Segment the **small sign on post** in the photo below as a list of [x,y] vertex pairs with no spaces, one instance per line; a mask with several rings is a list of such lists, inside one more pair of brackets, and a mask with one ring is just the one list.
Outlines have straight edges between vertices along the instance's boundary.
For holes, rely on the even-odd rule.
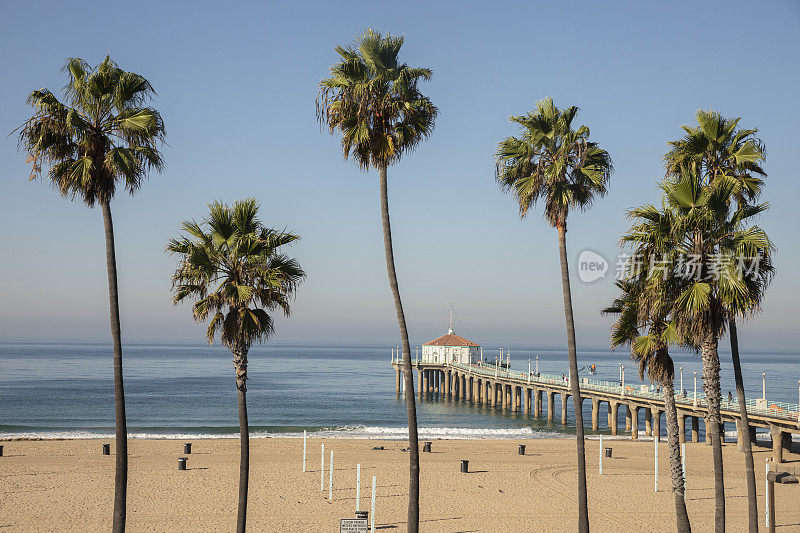
[[368,520],[365,518],[345,518],[340,520],[340,533],[368,533]]

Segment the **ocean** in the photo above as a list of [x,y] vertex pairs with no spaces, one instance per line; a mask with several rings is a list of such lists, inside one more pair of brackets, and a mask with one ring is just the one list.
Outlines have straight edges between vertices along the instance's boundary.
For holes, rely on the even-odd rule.
[[[303,429],[318,436],[407,439],[405,401],[395,395],[395,375],[389,364],[392,346],[373,344],[340,345],[269,343],[251,348],[249,356],[248,410],[252,437],[288,437],[302,435]],[[84,438],[112,436],[114,424],[111,344],[45,343],[0,341],[0,438]],[[222,347],[199,344],[127,344],[123,345],[126,404],[129,434],[133,438],[166,438],[233,437],[238,435],[237,403],[231,354]],[[560,425],[560,402],[555,422],[534,418],[532,414],[503,412],[494,408],[434,398],[418,400],[417,412],[421,438],[540,438],[567,437],[575,432],[571,416],[567,426]],[[797,403],[800,372],[797,353],[741,353],[747,396],[753,399],[762,395],[762,371],[767,373],[767,398],[771,401]],[[626,383],[639,384],[638,374],[626,351],[611,352],[606,349],[580,349],[578,366],[597,365],[596,379],[618,381],[619,361],[626,365]],[[511,362],[514,369],[527,371],[529,359],[539,355],[539,372],[553,374],[567,373],[567,350],[560,348],[511,346]],[[676,368],[676,389],[680,387],[679,366],[683,366],[684,389],[693,394],[693,372],[698,371],[698,392],[702,391],[699,355],[673,352]],[[735,390],[729,352],[721,352],[723,395]],[[484,347],[484,356],[497,356],[499,348]],[[590,402],[585,402],[584,422],[590,424]],[[605,410],[601,408],[601,421],[605,421]]]

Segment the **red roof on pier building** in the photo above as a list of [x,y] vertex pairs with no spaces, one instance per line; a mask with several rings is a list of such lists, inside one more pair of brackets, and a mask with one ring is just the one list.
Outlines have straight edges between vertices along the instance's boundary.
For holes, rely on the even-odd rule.
[[423,344],[423,346],[463,346],[478,347],[479,345],[453,333],[448,333],[438,338]]

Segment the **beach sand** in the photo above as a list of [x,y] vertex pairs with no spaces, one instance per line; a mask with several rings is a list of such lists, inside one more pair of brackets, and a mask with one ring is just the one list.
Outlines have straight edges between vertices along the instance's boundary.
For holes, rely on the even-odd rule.
[[[433,440],[433,453],[421,453],[422,486],[421,529],[427,532],[508,531],[576,531],[575,442],[571,439],[534,440]],[[302,473],[302,439],[252,438],[248,519],[248,531],[338,531],[339,519],[354,517],[356,463],[361,463],[361,510],[370,508],[372,475],[377,477],[376,530],[405,532],[407,496],[408,458],[403,442],[350,439],[308,439],[308,472]],[[110,529],[114,468],[113,439],[104,440],[4,441],[5,455],[0,460],[0,531],[106,531]],[[235,528],[238,475],[239,442],[233,439],[194,440],[187,471],[177,470],[177,458],[183,456],[183,440],[131,440],[129,446],[128,531],[231,531]],[[604,440],[604,445],[613,447],[613,459],[604,459],[604,474],[598,475],[599,440],[586,441],[590,520],[593,531],[675,531],[675,516],[666,442],[660,444],[658,493],[654,493],[653,441]],[[702,443],[687,443],[687,504],[694,531],[712,531],[714,511],[711,448]],[[724,447],[728,532],[746,531],[747,505],[743,455],[730,442]],[[800,531],[800,485],[776,485],[777,523],[780,531]],[[760,524],[764,521],[764,469],[770,450],[758,447],[755,452]],[[334,501],[327,501],[329,451],[334,450]],[[325,492],[320,491],[320,444],[324,441],[326,453]],[[788,468],[799,468],[800,455],[786,454]],[[112,456],[101,456],[101,444],[112,442]],[[469,459],[470,474],[460,473],[459,460]],[[527,455],[517,456],[517,444],[527,444]],[[381,452],[371,450],[377,444],[387,448]]]

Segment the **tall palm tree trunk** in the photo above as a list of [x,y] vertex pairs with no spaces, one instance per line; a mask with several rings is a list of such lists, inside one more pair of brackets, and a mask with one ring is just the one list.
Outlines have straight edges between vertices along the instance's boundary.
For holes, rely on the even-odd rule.
[[691,529],[685,501],[685,495],[684,476],[681,459],[678,420],[674,394],[674,385],[672,379],[662,381],[665,404],[665,410],[667,429],[667,435],[670,457],[670,468],[675,504],[677,529],[678,533],[690,533]]
[[237,533],[245,533],[246,521],[249,475],[249,429],[246,398],[247,360],[247,354],[235,353],[234,364],[236,371],[236,381],[238,401],[238,413],[240,429],[240,467],[237,520]]
[[712,333],[702,342],[701,349],[703,380],[703,386],[708,406],[707,430],[711,437],[713,464],[714,468],[715,520],[715,533],[725,533],[725,503],[723,465],[720,425],[720,411],[721,393],[719,373],[720,365],[718,354],[718,338]]
[[417,533],[419,529],[419,494],[420,490],[419,477],[420,471],[417,421],[413,374],[410,355],[410,347],[407,329],[395,268],[388,203],[387,169],[385,165],[379,168],[380,188],[380,204],[386,263],[389,282],[393,296],[401,337],[403,356],[403,367],[409,435],[409,494],[407,518],[409,533]]
[[730,340],[737,395],[741,419],[740,431],[744,432],[745,436],[740,438],[743,443],[745,457],[748,498],[748,509],[749,529],[750,533],[758,533],[758,516],[754,462],[750,436],[750,429],[741,367],[738,346],[738,337],[735,319],[733,317],[729,322]]
[[582,405],[578,374],[575,333],[566,245],[566,220],[557,226],[565,317],[566,321],[568,345],[570,386],[574,404],[576,431],[578,470],[577,474],[578,480],[578,530],[582,533],[589,533],[587,484],[586,479],[585,450]]
[[101,205],[105,235],[109,301],[111,330],[113,342],[114,389],[115,399],[115,491],[113,517],[113,532],[118,533],[124,532],[126,521],[126,502],[128,459],[127,446],[127,432],[122,363],[121,328],[119,312],[119,305],[113,222],[109,200],[102,200]]

